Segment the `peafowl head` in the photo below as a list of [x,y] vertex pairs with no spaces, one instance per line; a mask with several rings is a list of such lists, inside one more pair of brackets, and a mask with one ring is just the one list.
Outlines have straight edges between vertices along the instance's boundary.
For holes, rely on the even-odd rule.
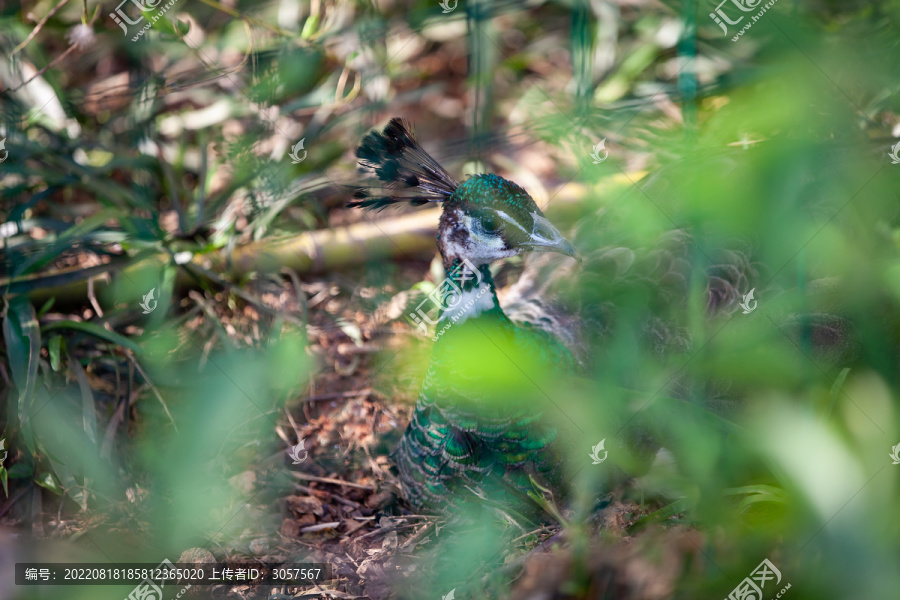
[[365,136],[357,152],[360,168],[373,174],[380,182],[379,186],[356,189],[355,200],[348,205],[377,210],[404,202],[416,205],[441,201],[443,210],[438,231],[438,245],[446,268],[459,260],[465,259],[478,266],[526,252],[557,252],[578,258],[575,249],[549,221],[528,193],[515,183],[493,174],[474,175],[460,184],[420,147],[408,124],[401,119],[393,118],[381,133],[373,132]]

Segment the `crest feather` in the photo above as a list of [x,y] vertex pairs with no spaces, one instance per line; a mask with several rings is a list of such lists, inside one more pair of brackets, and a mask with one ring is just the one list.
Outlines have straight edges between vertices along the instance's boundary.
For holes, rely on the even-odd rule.
[[407,202],[414,206],[447,200],[460,185],[439,163],[423,150],[416,139],[409,122],[399,118],[393,118],[382,132],[371,132],[364,137],[357,151],[360,171],[372,174],[381,184],[357,187],[349,206],[377,210],[393,205]]

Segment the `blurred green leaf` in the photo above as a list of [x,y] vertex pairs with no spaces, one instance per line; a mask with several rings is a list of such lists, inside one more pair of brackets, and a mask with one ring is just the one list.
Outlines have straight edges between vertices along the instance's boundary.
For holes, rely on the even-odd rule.
[[823,414],[823,418],[830,418],[833,413],[835,408],[842,393],[842,389],[849,375],[851,370],[849,367],[845,367],[840,371],[831,388],[829,396],[830,402],[826,412]]
[[67,352],[68,363],[75,375],[78,382],[82,400],[82,422],[84,431],[91,442],[96,444],[97,415],[97,411],[94,400],[93,392],[90,386],[83,368],[77,359]]
[[773,502],[788,505],[790,497],[783,489],[773,486],[760,484],[728,489],[723,492],[727,495],[746,495],[747,497],[742,499],[739,506],[742,512],[754,505],[761,502]]
[[64,494],[64,491],[55,475],[49,472],[46,472],[37,476],[34,481],[40,486],[50,491],[55,494],[60,496]]
[[61,335],[55,335],[50,337],[48,344],[48,350],[50,358],[51,368],[55,371],[59,371],[60,363],[60,353],[64,348],[64,341]]
[[3,464],[3,462],[7,456],[6,439],[0,439],[0,453],[2,453],[2,458],[0,458],[0,483],[2,483],[3,490],[6,497],[9,497],[8,488],[7,475],[7,471]]
[[51,297],[43,304],[41,308],[37,311],[36,318],[40,319],[44,315],[51,309],[55,302],[55,297]]
[[695,505],[694,501],[688,498],[681,498],[667,505],[662,508],[639,519],[632,524],[628,529],[629,533],[635,533],[643,529],[653,523],[657,523],[671,518],[679,514],[690,510]]
[[15,479],[26,479],[32,477],[34,472],[32,467],[28,463],[18,462],[17,463],[8,468],[9,477]]
[[6,344],[11,375],[18,391],[18,412],[20,423],[25,419],[26,406],[30,403],[37,378],[40,347],[40,333],[34,309],[27,297],[19,296],[7,299],[7,306],[3,324],[4,337]]
[[93,323],[64,320],[60,321],[56,321],[45,326],[43,331],[55,331],[61,329],[71,329],[92,335],[96,337],[113,343],[128,349],[137,354],[141,354],[142,350],[141,346],[127,338],[119,334],[107,330],[101,326]]

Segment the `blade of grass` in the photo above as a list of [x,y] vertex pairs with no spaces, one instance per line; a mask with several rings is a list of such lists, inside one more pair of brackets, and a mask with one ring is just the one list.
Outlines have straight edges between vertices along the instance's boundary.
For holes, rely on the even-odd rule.
[[77,358],[73,357],[71,353],[67,351],[69,365],[74,373],[78,382],[82,399],[82,410],[83,428],[90,441],[96,444],[96,434],[97,422],[95,400],[84,370]]
[[7,300],[3,325],[4,339],[6,343],[9,365],[18,393],[18,412],[20,424],[24,419],[25,411],[35,388],[38,370],[40,343],[40,331],[32,304],[24,297],[17,297]]
[[109,331],[98,325],[91,323],[80,322],[65,320],[51,323],[44,326],[45,332],[63,329],[69,329],[82,332],[113,343],[130,350],[136,354],[141,355],[143,351],[140,345],[117,333]]

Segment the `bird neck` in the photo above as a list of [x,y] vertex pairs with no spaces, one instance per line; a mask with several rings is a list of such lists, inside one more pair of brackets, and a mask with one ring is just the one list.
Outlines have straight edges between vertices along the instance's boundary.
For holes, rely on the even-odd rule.
[[439,290],[441,295],[441,309],[438,331],[449,325],[458,325],[469,319],[473,319],[487,313],[504,317],[497,298],[495,285],[492,278],[488,264],[475,265],[466,259],[454,258],[446,268],[447,275],[441,283]]

